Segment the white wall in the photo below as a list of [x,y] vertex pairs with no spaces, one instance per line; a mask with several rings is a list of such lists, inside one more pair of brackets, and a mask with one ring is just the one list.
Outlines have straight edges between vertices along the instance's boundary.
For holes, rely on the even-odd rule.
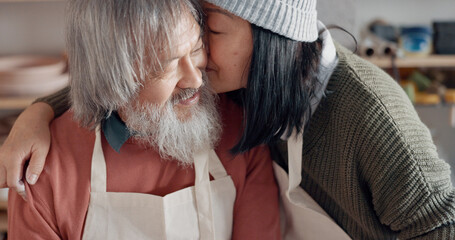
[[[328,27],[331,25],[336,25],[341,27],[352,34],[356,32],[355,27],[355,20],[357,8],[355,4],[357,0],[319,0],[317,6],[318,14],[318,18]],[[355,45],[353,39],[349,35],[342,31],[333,29],[331,31],[333,38],[343,45],[348,47],[354,49]]]
[[450,20],[455,21],[455,0],[356,0],[356,5],[357,5],[355,25],[356,35],[358,35],[360,29],[366,26],[367,23],[374,19],[379,18],[386,19],[390,24],[405,25],[421,24],[431,26],[432,21],[437,20]]
[[[64,13],[65,1],[49,1],[47,2],[30,2],[0,3],[0,55],[27,53],[48,53],[57,54],[62,52],[64,48]],[[455,0],[337,0],[318,0],[319,17],[325,24],[336,24],[345,28],[359,38],[360,29],[373,19],[382,18],[393,24],[431,24],[432,20],[455,20]],[[334,37],[342,42],[348,36],[337,30],[331,30]]]
[[[350,32],[360,41],[360,31],[364,28],[372,21],[379,18],[384,19],[389,23],[399,26],[421,24],[430,26],[434,20],[450,20],[455,21],[455,0],[362,0],[318,0],[318,11],[319,19],[327,25],[332,24],[336,24],[343,27]],[[351,41],[347,35],[337,30],[332,30],[335,39],[342,42]]]
[[63,52],[64,48],[64,15],[65,1],[50,1],[48,2],[16,2],[0,3],[0,55],[23,54],[31,53],[36,54],[59,54]]

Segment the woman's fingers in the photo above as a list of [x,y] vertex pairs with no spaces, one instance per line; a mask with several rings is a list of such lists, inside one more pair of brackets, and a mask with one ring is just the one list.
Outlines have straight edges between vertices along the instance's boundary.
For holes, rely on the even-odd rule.
[[[15,191],[20,195],[26,200],[26,197],[25,186],[22,180],[22,175],[23,163],[24,159],[20,160],[14,158],[16,157],[12,156],[11,159],[5,159],[4,166],[4,170],[6,170],[7,187]],[[22,164],[16,164],[19,163],[22,162]]]
[[54,116],[52,108],[48,105],[44,103],[35,103],[29,107],[19,115],[2,147],[0,147],[0,168],[3,168],[2,176],[0,179],[0,187],[8,187],[16,191],[25,198],[25,187],[23,178],[24,166],[25,162],[30,159],[30,162],[26,172],[26,179],[29,184],[35,184],[43,169],[45,159],[50,147],[50,134],[49,125]]
[[29,184],[34,185],[37,181],[44,167],[45,162],[47,154],[49,150],[49,145],[44,145],[46,146],[40,146],[32,153],[30,161],[26,170],[26,179]]

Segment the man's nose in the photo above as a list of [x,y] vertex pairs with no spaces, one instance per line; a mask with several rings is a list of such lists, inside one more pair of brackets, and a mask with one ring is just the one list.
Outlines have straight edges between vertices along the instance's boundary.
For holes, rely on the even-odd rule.
[[188,57],[189,58],[185,58],[182,62],[182,65],[181,78],[178,84],[178,87],[182,89],[188,88],[192,88],[196,89],[200,87],[202,84],[202,76],[201,69]]

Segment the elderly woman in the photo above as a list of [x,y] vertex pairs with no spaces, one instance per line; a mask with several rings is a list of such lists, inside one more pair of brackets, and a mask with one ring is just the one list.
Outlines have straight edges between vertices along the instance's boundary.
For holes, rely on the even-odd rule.
[[[276,163],[275,170],[283,195],[282,200],[292,207],[303,205],[301,196],[308,194],[317,202],[327,215],[353,239],[455,239],[455,192],[451,185],[449,165],[439,158],[428,130],[419,119],[412,105],[400,87],[384,72],[354,55],[343,47],[333,43],[323,25],[317,23],[316,0],[265,1],[255,0],[207,0],[205,7],[207,15],[207,40],[209,47],[207,73],[211,83],[217,92],[228,92],[229,97],[244,107],[243,135],[232,151],[242,152],[264,143],[270,144]],[[37,157],[33,155],[26,178],[33,182],[41,171],[43,159],[49,144],[47,126],[54,113],[47,105],[40,103],[29,108],[19,119],[1,152],[0,158],[8,174],[8,187],[18,187],[22,163],[31,153],[38,152]],[[298,228],[305,226],[305,220],[284,229],[285,234],[291,232],[296,234]],[[330,221],[320,220],[319,229],[336,229]],[[55,99],[62,99],[60,94],[51,101],[57,116],[63,109],[53,103]],[[38,133],[28,130],[29,126],[42,129]],[[282,178],[283,169],[289,172],[289,179]],[[296,211],[286,211],[288,220],[290,215],[298,213],[298,207]],[[36,121],[38,115],[48,119]],[[314,228],[307,228],[310,235]]]

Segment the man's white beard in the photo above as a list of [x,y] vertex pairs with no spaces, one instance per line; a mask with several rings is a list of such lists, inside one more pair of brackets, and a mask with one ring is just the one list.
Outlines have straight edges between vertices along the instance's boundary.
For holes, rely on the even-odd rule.
[[204,84],[200,89],[200,99],[198,104],[194,106],[189,110],[190,114],[185,113],[186,119],[181,121],[174,110],[174,105],[183,99],[187,99],[195,94],[196,89],[188,89],[173,97],[165,103],[165,106],[159,106],[155,104],[141,104],[135,101],[135,104],[128,104],[124,109],[125,123],[135,139],[149,147],[151,147],[158,151],[161,157],[165,159],[175,159],[184,165],[193,164],[193,156],[197,151],[208,148],[213,149],[218,141],[222,130],[220,117],[216,105],[217,95],[210,90],[208,84]]

